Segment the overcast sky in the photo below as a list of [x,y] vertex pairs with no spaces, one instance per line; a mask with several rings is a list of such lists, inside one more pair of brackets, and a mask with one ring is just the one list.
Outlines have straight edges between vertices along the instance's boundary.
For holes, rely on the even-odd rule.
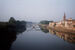
[[10,17],[13,17],[18,20],[24,20],[29,21],[38,22],[42,20],[53,20],[58,21],[62,19],[65,11],[67,18],[71,18],[75,19],[75,0],[0,0],[0,21],[8,21]]

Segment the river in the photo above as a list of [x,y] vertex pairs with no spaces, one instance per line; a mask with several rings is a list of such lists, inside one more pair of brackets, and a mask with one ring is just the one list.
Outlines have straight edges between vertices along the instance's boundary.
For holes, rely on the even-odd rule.
[[11,50],[75,50],[75,44],[71,43],[68,42],[63,39],[58,37],[58,36],[55,35],[50,32],[44,32],[40,29],[37,29],[27,28],[27,30],[22,33],[18,35],[17,36],[16,40],[14,41],[11,47]]

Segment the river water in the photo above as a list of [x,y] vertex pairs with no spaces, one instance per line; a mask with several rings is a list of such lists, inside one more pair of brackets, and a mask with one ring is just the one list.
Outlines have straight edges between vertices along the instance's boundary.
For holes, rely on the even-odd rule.
[[16,40],[14,41],[11,47],[11,50],[75,50],[75,44],[71,43],[68,42],[63,39],[58,37],[58,36],[55,35],[50,32],[44,32],[40,29],[34,29],[28,28],[26,31],[18,35],[17,36]]

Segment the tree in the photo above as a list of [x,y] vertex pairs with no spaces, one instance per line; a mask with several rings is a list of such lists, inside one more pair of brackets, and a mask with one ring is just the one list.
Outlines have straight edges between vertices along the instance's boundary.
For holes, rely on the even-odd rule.
[[12,16],[9,20],[9,23],[15,23],[16,21]]
[[52,21],[42,20],[44,21],[40,21],[40,24],[49,24],[49,22],[54,22]]

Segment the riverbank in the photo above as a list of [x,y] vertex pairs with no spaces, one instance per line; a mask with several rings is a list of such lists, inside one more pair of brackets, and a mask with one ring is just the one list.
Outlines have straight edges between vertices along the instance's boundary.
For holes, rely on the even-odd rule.
[[[61,27],[58,28],[54,27],[50,27],[50,29],[48,25],[45,25],[45,27],[43,26],[42,25],[41,29],[43,32],[47,32],[48,34],[48,32],[53,35],[55,35],[60,38],[70,43],[71,43],[75,44],[75,34],[73,32],[69,32],[69,30],[64,28],[59,28]],[[47,30],[49,31],[46,31]],[[65,31],[64,32],[64,30],[65,30]],[[70,31],[71,31],[71,30],[70,29]]]
[[49,26],[49,29],[51,29],[58,32],[68,33],[75,34],[75,30],[73,29],[69,29],[65,27],[53,27]]
[[16,35],[18,35],[20,33],[24,32],[26,29],[26,22],[24,21],[18,21],[13,18],[9,18],[11,19],[7,22],[1,22],[0,20],[0,40],[1,38],[0,44],[1,48],[0,46],[0,50],[10,50],[12,44],[16,39]]
[[75,34],[75,29],[71,29],[64,27],[59,27],[61,26],[58,27],[54,26],[56,27],[52,27],[50,26],[45,24],[41,24],[40,26],[45,29],[49,29],[47,30],[51,29],[55,31],[60,32],[66,33]]

